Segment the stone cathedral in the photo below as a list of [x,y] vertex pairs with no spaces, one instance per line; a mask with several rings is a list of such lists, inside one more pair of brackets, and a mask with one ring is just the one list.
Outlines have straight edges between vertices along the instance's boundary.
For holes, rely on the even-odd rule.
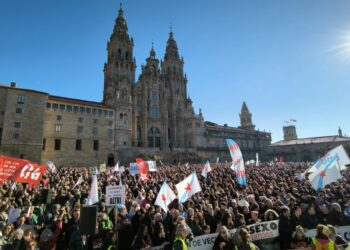
[[118,161],[126,164],[137,156],[142,156],[148,159],[159,159],[172,163],[192,161],[216,160],[218,156],[223,160],[231,160],[225,141],[227,137],[237,141],[241,148],[245,160],[254,159],[257,152],[261,160],[265,160],[267,147],[271,144],[271,133],[256,130],[252,120],[252,115],[244,101],[240,115],[240,127],[221,125],[205,120],[201,111],[196,114],[187,92],[187,78],[184,72],[184,59],[180,56],[179,51],[173,32],[170,31],[166,46],[166,51],[163,59],[159,60],[152,46],[145,64],[141,66],[141,74],[135,79],[136,60],[133,54],[134,43],[130,35],[121,5],[116,19],[113,31],[107,44],[107,59],[104,65],[104,77],[103,102],[97,102],[53,95],[36,90],[19,88],[14,82],[10,85],[0,84],[0,153],[43,163],[49,159],[59,165],[93,165],[105,162],[110,165]]
[[192,102],[187,95],[187,80],[183,70],[184,60],[180,57],[174,35],[170,32],[166,47],[166,52],[163,60],[159,61],[156,57],[156,54],[152,46],[149,56],[146,60],[146,64],[142,66],[142,71],[137,81],[135,79],[136,62],[133,56],[133,39],[129,36],[126,22],[123,15],[123,11],[120,7],[118,18],[116,20],[113,32],[107,45],[108,55],[107,63],[104,66],[104,104],[109,107],[115,109],[116,115],[120,118],[117,126],[116,133],[123,136],[117,137],[116,145],[121,146],[128,145],[134,147],[151,147],[159,148],[163,150],[177,148],[193,147],[194,139],[194,129],[188,124],[203,123],[202,116],[196,116],[193,110]]

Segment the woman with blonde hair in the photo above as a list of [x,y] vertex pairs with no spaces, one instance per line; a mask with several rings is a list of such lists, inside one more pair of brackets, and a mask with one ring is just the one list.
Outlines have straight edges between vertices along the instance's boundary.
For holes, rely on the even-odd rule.
[[327,226],[320,224],[316,226],[316,236],[311,238],[311,249],[314,250],[328,249],[333,250],[338,250],[338,248],[334,241],[329,238],[330,232],[329,234],[330,229]]
[[241,228],[238,233],[239,239],[239,241],[237,245],[234,249],[237,250],[259,250],[259,249],[251,240],[250,234],[246,228]]
[[229,250],[233,249],[234,246],[233,241],[230,236],[229,232],[226,226],[220,226],[218,235],[214,243],[213,250]]

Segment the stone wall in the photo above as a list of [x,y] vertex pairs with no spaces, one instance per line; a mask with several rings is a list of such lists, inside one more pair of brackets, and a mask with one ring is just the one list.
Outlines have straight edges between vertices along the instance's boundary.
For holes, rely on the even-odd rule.
[[0,123],[2,127],[2,132],[0,150],[0,154],[8,155],[8,156],[27,159],[36,162],[40,163],[42,150],[44,121],[44,109],[48,94],[45,93],[20,89],[13,87],[0,87],[1,92],[0,97],[0,110],[1,114]]

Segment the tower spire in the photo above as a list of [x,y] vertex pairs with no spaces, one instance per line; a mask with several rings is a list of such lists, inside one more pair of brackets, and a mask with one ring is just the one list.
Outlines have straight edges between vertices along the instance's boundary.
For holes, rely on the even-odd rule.
[[248,108],[245,102],[245,100],[242,105],[240,116],[240,121],[241,125],[240,128],[251,130],[253,130],[255,129],[255,125],[252,122],[252,114],[250,113]]

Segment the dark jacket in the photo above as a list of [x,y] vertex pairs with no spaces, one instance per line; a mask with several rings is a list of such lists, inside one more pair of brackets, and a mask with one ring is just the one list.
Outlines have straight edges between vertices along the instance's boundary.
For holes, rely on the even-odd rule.
[[292,241],[292,233],[293,231],[291,222],[290,218],[281,215],[279,222],[279,226],[280,244],[281,249],[290,249],[290,244]]
[[[214,243],[213,250],[229,250],[234,249],[234,246],[233,241],[229,236],[226,240],[222,238],[219,234]],[[220,243],[221,243],[224,242],[226,243],[225,247],[221,249],[220,247]]]

